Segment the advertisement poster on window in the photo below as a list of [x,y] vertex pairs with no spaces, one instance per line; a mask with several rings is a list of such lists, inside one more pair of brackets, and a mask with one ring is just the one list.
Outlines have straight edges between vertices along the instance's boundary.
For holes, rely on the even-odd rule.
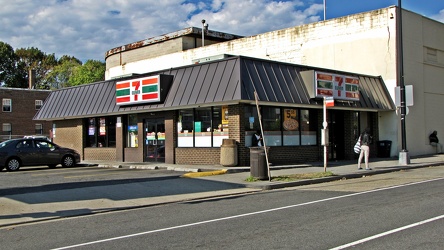
[[295,109],[284,109],[284,119],[283,126],[285,130],[290,131],[298,130],[299,126],[299,124],[297,120],[297,110]]
[[221,113],[222,111],[222,124],[228,124],[228,106],[222,106]]
[[195,132],[202,132],[202,128],[201,124],[203,123],[200,122],[195,122]]
[[106,128],[105,124],[106,126],[105,118],[100,118],[100,128],[99,133],[101,136],[106,135]]

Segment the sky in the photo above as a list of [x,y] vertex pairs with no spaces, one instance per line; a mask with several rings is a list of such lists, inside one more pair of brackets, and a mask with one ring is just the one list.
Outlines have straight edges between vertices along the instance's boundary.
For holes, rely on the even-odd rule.
[[[0,41],[9,44],[14,49],[34,47],[47,54],[55,54],[57,59],[65,55],[73,56],[84,62],[89,59],[105,61],[105,52],[113,48],[191,27],[202,27],[201,19],[205,19],[211,30],[243,36],[248,36],[324,20],[324,0],[0,0]],[[326,0],[326,19],[330,19],[386,7],[398,4],[398,0]],[[444,23],[444,0],[402,0],[401,4],[403,8]]]

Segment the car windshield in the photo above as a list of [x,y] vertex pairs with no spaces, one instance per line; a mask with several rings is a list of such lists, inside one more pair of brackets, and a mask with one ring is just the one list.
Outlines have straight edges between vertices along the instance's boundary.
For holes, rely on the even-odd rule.
[[13,142],[10,140],[7,141],[3,141],[5,142],[0,143],[0,148],[2,148],[6,146],[11,143]]

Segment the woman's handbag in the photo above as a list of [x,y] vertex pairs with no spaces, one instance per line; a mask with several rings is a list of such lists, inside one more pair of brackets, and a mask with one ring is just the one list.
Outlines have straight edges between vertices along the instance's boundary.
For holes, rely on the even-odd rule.
[[361,150],[361,138],[360,136],[354,147],[354,152],[357,154],[359,154]]

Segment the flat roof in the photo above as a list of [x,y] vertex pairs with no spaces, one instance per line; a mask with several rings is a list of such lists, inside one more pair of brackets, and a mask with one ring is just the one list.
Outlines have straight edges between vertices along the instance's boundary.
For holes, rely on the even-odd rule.
[[[139,48],[142,47],[174,39],[185,36],[201,37],[202,33],[202,28],[189,27],[184,29],[169,33],[154,37],[139,41],[124,45],[108,50],[105,54],[105,59],[110,56],[121,52]],[[228,41],[244,37],[242,36],[226,33],[211,30],[207,30],[204,36],[213,40],[222,41]]]

